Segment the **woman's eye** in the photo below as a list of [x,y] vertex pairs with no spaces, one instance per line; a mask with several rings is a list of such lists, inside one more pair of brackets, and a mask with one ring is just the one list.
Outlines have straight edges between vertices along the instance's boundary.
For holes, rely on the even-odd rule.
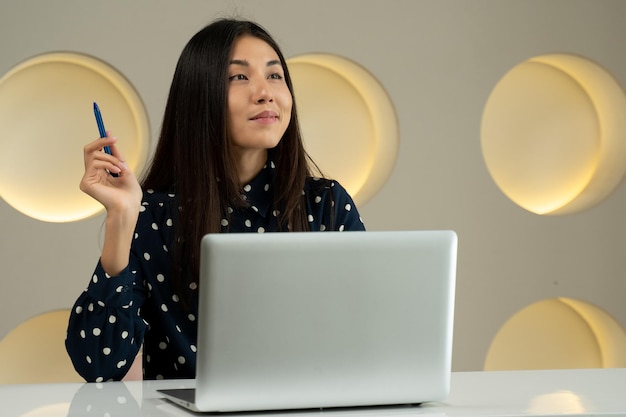
[[245,75],[241,74],[237,74],[229,77],[229,80],[233,81],[238,80],[244,80],[246,79]]
[[283,77],[282,75],[278,73],[274,73],[269,76],[270,79],[275,79],[279,80],[284,78]]

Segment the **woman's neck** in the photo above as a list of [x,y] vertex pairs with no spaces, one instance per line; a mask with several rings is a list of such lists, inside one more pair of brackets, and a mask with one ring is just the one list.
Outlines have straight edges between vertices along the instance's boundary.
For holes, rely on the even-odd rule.
[[242,152],[235,152],[235,163],[237,167],[239,182],[242,186],[250,182],[261,170],[264,166],[267,160],[267,150],[263,149],[257,150],[246,150]]

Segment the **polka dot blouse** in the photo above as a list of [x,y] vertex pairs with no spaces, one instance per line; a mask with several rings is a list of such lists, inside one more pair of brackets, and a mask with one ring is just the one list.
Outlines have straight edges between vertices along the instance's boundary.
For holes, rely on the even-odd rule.
[[[193,298],[190,309],[185,309],[175,293],[169,276],[174,228],[174,214],[179,207],[175,195],[147,190],[145,194],[136,228],[128,267],[116,277],[107,276],[99,262],[86,289],[77,299],[70,318],[66,343],[67,350],[77,371],[88,381],[120,380],[126,374],[139,350],[143,344],[143,370],[145,379],[194,378],[197,332],[197,296]],[[366,230],[350,196],[339,183],[308,178],[303,191],[306,201],[309,224],[312,231],[329,230],[332,223],[336,231]],[[222,220],[222,232],[272,232],[277,230],[276,212],[271,206],[273,164],[269,163],[244,189],[244,197],[250,204],[249,208],[229,210],[231,218]],[[197,285],[191,284],[190,290],[197,295]]]

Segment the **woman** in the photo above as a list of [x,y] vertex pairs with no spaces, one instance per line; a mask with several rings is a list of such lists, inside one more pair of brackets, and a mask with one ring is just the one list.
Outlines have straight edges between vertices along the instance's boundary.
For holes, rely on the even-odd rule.
[[[170,90],[159,140],[153,160],[141,185],[125,163],[113,136],[96,140],[85,147],[85,173],[81,183],[82,190],[106,207],[105,237],[101,256],[88,287],[77,300],[70,318],[66,346],[75,368],[88,381],[120,380],[127,373],[142,344],[144,379],[193,378],[195,374],[197,296],[200,240],[205,233],[348,230],[364,230],[364,226],[350,196],[337,182],[313,177],[301,139],[291,81],[283,55],[275,42],[265,30],[253,22],[224,19],[210,24],[192,38],[181,53]],[[111,147],[112,156],[100,151],[105,146]]]

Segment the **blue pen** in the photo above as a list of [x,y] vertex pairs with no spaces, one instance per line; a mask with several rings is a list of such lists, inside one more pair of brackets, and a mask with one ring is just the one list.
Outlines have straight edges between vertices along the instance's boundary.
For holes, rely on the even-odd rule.
[[[105,138],[107,136],[105,128],[103,122],[100,110],[96,102],[93,103],[93,108],[99,132],[101,138]],[[110,155],[112,154],[110,149],[109,146],[104,146],[104,152]],[[119,174],[111,173],[112,176],[117,177],[118,175]]]

